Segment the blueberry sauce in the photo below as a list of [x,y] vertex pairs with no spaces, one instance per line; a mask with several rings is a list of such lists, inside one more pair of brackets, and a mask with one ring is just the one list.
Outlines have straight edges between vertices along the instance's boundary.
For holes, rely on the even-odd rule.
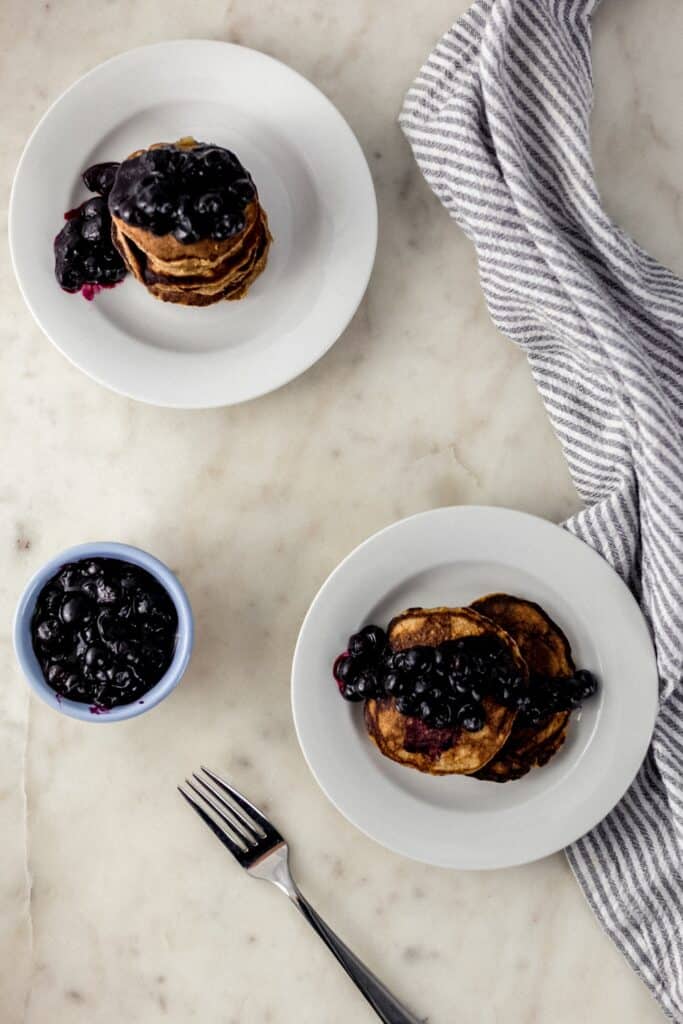
[[109,196],[109,207],[112,214],[129,225],[146,229],[159,236],[170,234],[181,243],[190,244],[204,238],[222,241],[245,229],[245,208],[257,196],[253,180],[233,152],[218,146],[198,142],[193,148],[166,145],[147,150],[124,161],[118,169]]
[[82,292],[84,298],[91,300],[97,292],[106,287],[110,288],[119,283],[127,273],[123,260],[113,244],[111,236],[111,220],[105,198],[96,195],[75,209],[67,211],[64,216],[66,222],[54,240],[55,274],[61,288],[70,292]]
[[31,625],[33,648],[46,681],[55,692],[58,700],[62,697],[90,705],[91,714],[102,714],[113,707],[137,701],[162,678],[171,663],[175,650],[178,622],[176,609],[166,590],[144,568],[116,559],[100,558],[78,561],[65,565],[48,581],[39,594]]
[[406,735],[406,749],[436,753],[451,746],[458,731],[479,732],[487,722],[483,699],[488,696],[498,704],[517,711],[522,722],[535,726],[557,712],[577,708],[597,691],[597,682],[590,672],[578,671],[571,677],[559,679],[534,678],[527,684],[504,642],[496,636],[473,636],[444,642],[435,647],[416,646],[400,651],[392,650],[383,629],[370,624],[349,638],[347,649],[334,660],[333,674],[342,697],[348,701],[359,702],[372,698],[392,698],[398,711],[410,720]]

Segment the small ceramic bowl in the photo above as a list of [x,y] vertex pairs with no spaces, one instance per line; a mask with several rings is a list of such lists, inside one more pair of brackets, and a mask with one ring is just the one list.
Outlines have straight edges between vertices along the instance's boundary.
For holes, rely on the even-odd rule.
[[[192,612],[186,593],[175,575],[160,561],[144,551],[128,545],[112,542],[95,542],[83,544],[67,549],[51,559],[30,579],[18,603],[14,621],[14,644],[17,657],[26,679],[36,694],[53,708],[71,717],[90,722],[114,722],[132,718],[149,710],[161,702],[179,683],[189,662],[193,646],[194,626]],[[118,559],[145,569],[163,586],[175,605],[178,618],[178,629],[175,652],[170,666],[158,683],[134,702],[109,709],[101,709],[65,698],[55,692],[46,682],[34,651],[31,636],[31,622],[37,599],[45,584],[68,562],[97,557]]]

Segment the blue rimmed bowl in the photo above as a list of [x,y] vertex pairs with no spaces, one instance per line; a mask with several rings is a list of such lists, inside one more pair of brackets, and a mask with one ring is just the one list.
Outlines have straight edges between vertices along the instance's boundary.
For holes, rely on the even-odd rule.
[[[53,708],[71,717],[90,722],[112,722],[125,720],[149,711],[169,695],[179,683],[188,665],[192,652],[194,636],[194,623],[191,607],[184,589],[174,574],[159,560],[145,551],[126,544],[111,542],[91,542],[72,547],[53,557],[30,579],[23,592],[16,610],[13,629],[15,652],[26,679],[36,694]],[[140,698],[131,703],[108,709],[103,709],[70,700],[57,694],[48,684],[44,677],[33,648],[31,633],[31,623],[37,600],[45,584],[67,563],[89,558],[108,558],[117,559],[141,567],[151,574],[167,592],[174,604],[178,619],[178,629],[173,660],[163,677]]]

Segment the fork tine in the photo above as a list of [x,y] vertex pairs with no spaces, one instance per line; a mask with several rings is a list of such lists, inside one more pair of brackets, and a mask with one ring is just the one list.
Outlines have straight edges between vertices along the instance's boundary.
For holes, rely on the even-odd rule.
[[212,779],[242,810],[246,812],[268,837],[274,838],[282,841],[280,834],[262,812],[223,779],[209,769],[202,765],[201,770]]
[[[193,772],[192,777],[198,784],[215,798],[216,804],[208,797],[201,793],[203,799],[210,804],[217,813],[225,820],[229,820],[232,827],[239,837],[245,839],[250,845],[256,845],[260,837],[260,831],[240,811],[233,808],[222,796],[219,791]],[[216,803],[228,812],[229,818],[227,819],[221,813]]]
[[240,827],[224,813],[219,805],[207,795],[203,793],[188,779],[184,781],[202,801],[211,808],[214,812],[229,829],[231,838],[236,838],[245,850],[256,845],[256,840],[245,834],[245,830]]
[[222,828],[206,813],[202,807],[179,786],[178,790],[183,797],[222,843],[241,864],[244,856],[244,852]]

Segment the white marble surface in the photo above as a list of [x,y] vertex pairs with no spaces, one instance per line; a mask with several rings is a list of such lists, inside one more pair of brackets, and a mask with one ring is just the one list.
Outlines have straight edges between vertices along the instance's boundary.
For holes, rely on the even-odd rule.
[[[294,868],[308,896],[387,983],[434,1024],[518,1022],[656,1024],[662,1014],[600,931],[560,855],[522,869],[490,874],[445,872],[401,860],[357,833],[328,805],[309,775],[294,739],[288,696],[290,657],[300,621],[319,583],[351,546],[397,517],[444,503],[504,503],[557,519],[577,508],[576,496],[523,358],[488,322],[471,248],[424,186],[395,122],[403,92],[436,38],[465,5],[463,0],[351,0],[339,5],[303,0],[286,5],[269,0],[108,2],[5,0],[0,10],[1,175],[5,198],[23,142],[47,104],[86,69],[121,50],[165,38],[192,36],[240,41],[284,59],[319,85],[348,117],[368,155],[381,207],[377,266],[366,298],[346,335],[312,371],[276,394],[239,408],[204,413],[164,412],[108,394],[74,369],[46,342],[21,302],[2,235],[0,271],[0,367],[3,380],[0,583],[3,631],[0,713],[0,1017],[3,1024],[99,1024],[181,1022],[336,1024],[375,1019],[328,955],[277,892],[246,880],[180,802],[173,785],[200,759],[223,769],[272,810],[294,842]],[[25,577],[56,549],[94,536],[121,539],[149,548],[176,568],[188,588],[198,619],[197,654],[182,687],[154,713],[122,726],[94,728],[61,717],[29,696],[9,651],[10,616]],[[607,208],[655,254],[683,272],[680,109],[683,8],[678,0],[605,0],[596,21],[595,159]]]

